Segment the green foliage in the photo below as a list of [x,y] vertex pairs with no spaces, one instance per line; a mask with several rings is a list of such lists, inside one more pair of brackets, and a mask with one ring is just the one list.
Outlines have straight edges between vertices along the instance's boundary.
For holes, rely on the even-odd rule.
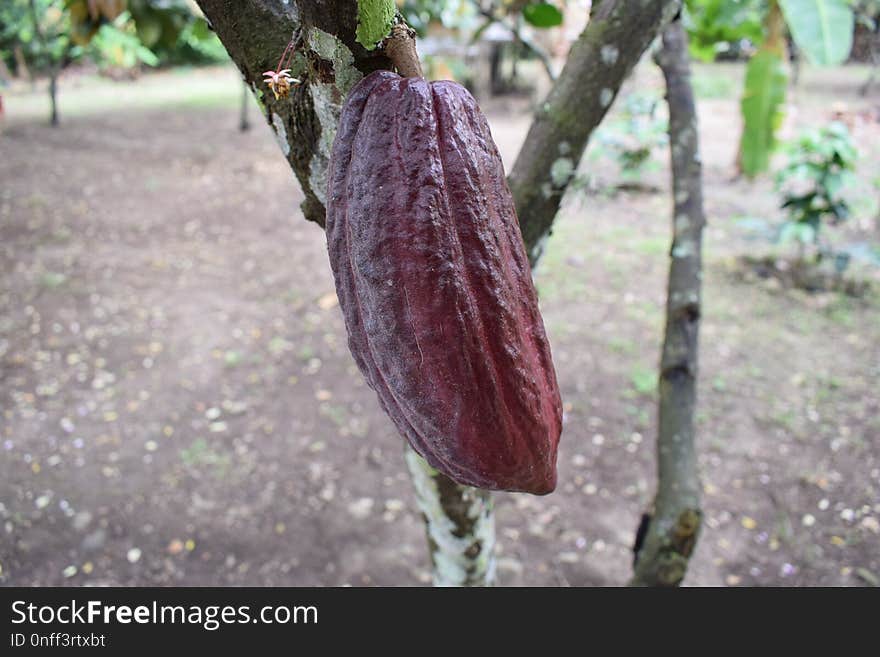
[[35,37],[30,11],[26,0],[12,0],[0,3],[0,55],[7,59],[15,45],[22,45],[29,44]]
[[533,2],[524,6],[521,11],[524,20],[535,27],[542,28],[548,28],[557,26],[562,24],[563,20],[563,15],[559,8],[553,4],[546,2]]
[[794,241],[803,246],[810,245],[818,248],[817,255],[829,255],[829,250],[819,248],[819,239],[822,224],[836,225],[846,220],[850,214],[850,206],[842,193],[854,182],[853,172],[858,155],[847,127],[839,122],[833,122],[823,127],[806,131],[788,146],[788,163],[777,175],[777,186],[783,198],[782,208],[788,213],[788,219],[781,229],[780,238],[782,242]]
[[782,59],[771,51],[760,51],[749,60],[746,72],[745,88],[741,106],[744,123],[740,154],[742,171],[750,178],[768,169],[770,157],[775,146],[775,133],[782,120],[782,111],[786,92],[787,76]]
[[157,48],[156,53],[163,64],[194,64],[224,62],[228,60],[228,53],[214,32],[209,29],[205,20],[200,17],[193,17],[179,35],[173,46],[169,49]]
[[38,70],[47,70],[75,58],[77,54],[69,36],[70,32],[70,20],[64,9],[64,0],[34,0],[33,12],[28,0],[9,0],[0,7],[0,55],[9,63],[13,48],[19,47],[29,66]]
[[639,178],[650,161],[651,156],[656,148],[664,146],[668,140],[666,119],[658,115],[659,100],[654,94],[634,93],[624,97],[620,117],[605,128],[600,128],[597,134],[597,141],[600,147],[610,153],[621,167],[623,177],[627,182]]
[[[475,0],[406,0],[400,4],[400,11],[408,24],[424,36],[431,22],[438,22],[448,29],[471,31],[474,41],[491,25],[498,22],[510,26],[511,22],[518,21],[521,15],[523,21],[537,28],[548,28],[561,25],[564,19],[563,12],[558,8],[559,3],[532,1],[514,3],[507,0],[496,0],[479,2]],[[483,19],[481,26],[476,27],[482,15]]]
[[136,28],[137,36],[146,47],[156,51],[170,51],[175,47],[180,36],[187,27],[194,19],[191,9],[186,0],[129,0],[129,9]]
[[854,10],[849,0],[779,0],[787,24],[792,37],[799,49],[811,63],[818,65],[836,65],[842,63],[849,55],[852,45],[854,22]]
[[764,12],[764,3],[760,0],[687,0],[683,17],[684,23],[688,32],[690,51],[693,56],[704,61],[713,61],[718,55],[732,51],[736,52],[743,41],[758,45],[763,39],[762,17]]
[[81,47],[87,47],[95,35],[104,24],[113,21],[126,10],[126,0],[65,0],[63,4],[64,12],[69,20],[68,35],[74,44]]
[[358,0],[358,23],[356,31],[356,40],[368,50],[372,50],[384,39],[389,35],[396,12],[396,3],[392,0]]
[[98,64],[121,68],[130,68],[141,64],[154,65],[161,63],[193,63],[224,60],[227,56],[224,49],[203,18],[193,15],[191,4],[183,0],[103,0],[93,5],[85,0],[35,0],[35,6],[44,39],[40,41],[34,28],[28,0],[6,0],[0,6],[0,55],[8,65],[14,66],[13,48],[20,47],[29,65],[39,71],[47,70],[53,66],[66,64],[86,55]]
[[[691,54],[705,60],[712,60],[720,53],[731,50],[736,44],[746,41],[758,47],[758,52],[749,62],[741,108],[744,126],[740,152],[741,171],[751,177],[767,170],[774,145],[775,133],[780,122],[787,81],[784,65],[783,27],[778,10],[800,51],[814,64],[829,65],[838,64],[845,60],[851,50],[854,21],[853,0],[778,0],[778,4],[764,0],[686,0],[684,19],[689,33]],[[861,0],[869,3],[877,0]]]
[[159,62],[158,57],[138,39],[134,26],[130,20],[130,16],[127,12],[122,14],[112,23],[102,25],[90,42],[87,52],[95,61],[112,67],[128,69],[143,64],[150,66],[156,66]]
[[203,18],[199,18],[190,24],[189,28],[182,33],[180,43],[186,48],[197,54],[196,60],[215,62],[227,61],[229,56],[225,48],[215,33],[207,28],[207,23]]

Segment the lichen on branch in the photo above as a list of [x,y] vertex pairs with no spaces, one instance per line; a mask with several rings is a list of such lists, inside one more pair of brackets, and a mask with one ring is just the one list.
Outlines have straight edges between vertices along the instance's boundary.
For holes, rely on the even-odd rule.
[[372,50],[390,34],[396,13],[396,3],[392,0],[358,0],[358,24],[356,32],[356,40],[368,50]]

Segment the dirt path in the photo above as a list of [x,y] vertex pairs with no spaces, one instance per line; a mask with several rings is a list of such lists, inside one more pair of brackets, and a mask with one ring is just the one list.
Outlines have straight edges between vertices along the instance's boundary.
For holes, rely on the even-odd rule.
[[[28,118],[10,122],[0,142],[0,582],[7,585],[87,584],[252,585],[423,584],[430,580],[422,530],[402,461],[400,439],[357,372],[348,351],[320,230],[301,219],[299,190],[267,129],[236,133],[235,109],[148,110],[71,118],[54,132]],[[775,213],[769,183],[729,182],[736,100],[727,97],[702,102],[709,226],[699,420],[706,526],[686,582],[692,585],[743,584],[864,585],[880,577],[880,428],[877,387],[880,370],[880,313],[876,304],[830,295],[811,296],[738,281],[730,273],[730,256],[752,248],[748,232],[730,218]],[[566,407],[558,492],[546,498],[499,494],[500,576],[503,584],[617,585],[629,578],[633,531],[653,492],[654,399],[652,389],[662,325],[670,205],[665,195],[599,195],[569,198],[537,278]],[[528,117],[497,110],[489,114],[506,159],[514,157]],[[856,127],[861,145],[880,143],[878,126],[867,122]],[[821,116],[828,106],[818,95],[799,116]]]

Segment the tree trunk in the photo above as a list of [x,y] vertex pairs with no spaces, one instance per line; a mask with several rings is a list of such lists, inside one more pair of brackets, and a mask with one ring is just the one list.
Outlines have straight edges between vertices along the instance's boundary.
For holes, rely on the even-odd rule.
[[527,136],[508,179],[514,198],[524,239],[532,264],[538,260],[566,189],[580,161],[590,135],[608,111],[623,81],[662,28],[681,9],[679,0],[604,0],[592,16],[586,28],[572,47],[565,65],[547,98],[537,111]]
[[686,32],[679,20],[664,29],[661,49],[657,58],[666,79],[674,209],[665,334],[660,367],[659,394],[659,426],[657,443],[658,487],[652,515],[644,519],[636,541],[633,585],[652,586],[677,586],[682,581],[701,526],[700,489],[695,444],[694,418],[698,362],[698,332],[701,309],[701,253],[702,231],[705,221],[702,199],[701,167],[698,144],[698,127],[691,81]]
[[[30,15],[34,31],[36,38],[44,52],[48,61],[49,75],[49,82],[48,91],[50,102],[50,126],[57,127],[59,123],[59,116],[57,102],[57,80],[62,64],[53,60],[49,50],[49,39],[44,32],[40,23],[40,19],[35,0],[30,0],[29,5]],[[61,59],[63,60],[67,53],[65,52]]]
[[406,445],[405,456],[415,491],[418,506],[424,518],[435,586],[492,586],[495,582],[496,563],[495,556],[495,524],[491,493],[485,490],[459,485],[433,468],[410,447]]
[[497,42],[492,42],[490,48],[490,95],[499,95],[505,91],[504,79],[501,66],[503,49],[501,44]]
[[249,118],[249,107],[251,100],[251,91],[247,82],[244,82],[242,86],[242,90],[240,106],[239,125],[239,129],[241,132],[245,132],[249,130],[251,126]]
[[59,116],[57,98],[57,85],[58,71],[53,67],[50,73],[48,92],[50,99],[50,125],[56,128],[59,124]]

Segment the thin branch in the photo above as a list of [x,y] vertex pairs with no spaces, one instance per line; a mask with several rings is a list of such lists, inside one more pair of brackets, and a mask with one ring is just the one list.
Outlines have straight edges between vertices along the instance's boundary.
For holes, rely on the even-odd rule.
[[481,29],[484,29],[493,23],[498,23],[505,27],[511,34],[516,42],[522,45],[535,55],[540,61],[551,82],[556,82],[557,76],[552,65],[552,61],[548,53],[542,48],[530,40],[524,37],[516,24],[511,24],[495,14],[494,9],[480,9],[479,14],[488,19],[486,25]]
[[652,514],[645,518],[637,534],[635,571],[632,584],[648,586],[677,586],[683,578],[701,526],[700,491],[696,454],[694,422],[698,360],[698,333],[701,310],[701,256],[702,232],[705,222],[702,198],[701,168],[698,143],[698,126],[692,87],[686,34],[679,19],[664,29],[661,50],[656,58],[666,79],[674,209],[665,334],[660,367],[659,396],[659,424],[657,444],[658,486]]
[[545,238],[549,235],[563,195],[573,175],[561,181],[554,163],[562,159],[568,159],[566,170],[575,172],[592,132],[608,111],[623,81],[662,28],[680,10],[681,0],[604,0],[570,51],[566,64],[545,101],[539,108],[508,179],[514,198],[526,247],[533,264],[539,258]]

